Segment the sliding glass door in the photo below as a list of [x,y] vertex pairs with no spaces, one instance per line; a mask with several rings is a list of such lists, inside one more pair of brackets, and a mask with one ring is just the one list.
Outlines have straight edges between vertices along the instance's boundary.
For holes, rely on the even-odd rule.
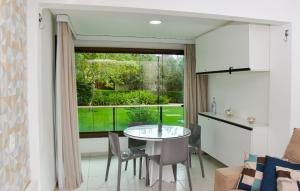
[[156,124],[161,122],[166,125],[178,125],[183,126],[183,78],[184,59],[183,55],[161,54],[111,53],[76,53],[76,61],[78,100],[78,107],[80,132],[95,132],[122,131],[132,123],[147,124]]

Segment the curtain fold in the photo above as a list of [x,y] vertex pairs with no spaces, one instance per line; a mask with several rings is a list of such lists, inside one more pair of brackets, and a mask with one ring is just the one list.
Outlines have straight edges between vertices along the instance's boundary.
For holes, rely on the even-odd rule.
[[196,66],[195,45],[189,44],[185,46],[184,51],[185,57],[184,80],[184,103],[185,113],[184,111],[185,117],[185,125],[187,128],[191,124],[197,124],[197,118],[198,112],[204,112],[208,110],[207,98],[208,76],[206,75],[196,75]]
[[57,29],[57,42],[56,65],[55,92],[56,90],[56,125],[55,129],[56,135],[56,162],[58,185],[60,190],[69,190],[78,188],[82,182],[82,177],[80,155],[78,144],[79,140],[77,105],[77,92],[76,87],[75,64],[74,45],[72,33],[67,23],[65,22],[58,22]]

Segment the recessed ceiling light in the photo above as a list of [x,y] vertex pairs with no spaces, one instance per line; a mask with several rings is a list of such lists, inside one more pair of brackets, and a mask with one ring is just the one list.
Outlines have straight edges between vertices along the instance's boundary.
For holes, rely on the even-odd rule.
[[152,20],[148,22],[151,24],[156,25],[163,23],[161,22],[163,21],[156,20]]

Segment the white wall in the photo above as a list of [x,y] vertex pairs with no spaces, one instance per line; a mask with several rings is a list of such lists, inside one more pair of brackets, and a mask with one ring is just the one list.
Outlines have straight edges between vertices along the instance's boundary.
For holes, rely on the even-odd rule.
[[209,106],[212,101],[212,98],[215,97],[217,105],[217,113],[224,113],[225,109],[231,108],[233,112],[234,116],[245,119],[250,116],[256,117],[257,122],[268,123],[269,97],[269,72],[236,72],[238,73],[227,74],[217,74],[209,75],[208,86],[208,90]]
[[[94,154],[98,154],[102,155],[103,154],[107,154],[108,148],[108,138],[81,138],[79,142],[80,151],[83,156],[85,155]],[[122,137],[121,136],[120,141],[121,150],[126,150],[128,147],[128,140],[126,137]]]
[[[291,30],[291,26],[288,25],[284,26],[271,26],[271,34],[270,41],[271,39],[270,60],[270,90],[269,125],[269,153],[278,157],[282,157],[287,144],[289,140],[289,126],[294,127],[293,125],[291,126],[291,112],[290,108],[291,98],[291,65],[289,64],[291,59],[291,41],[290,39],[286,42],[282,40],[282,35],[286,29]],[[300,126],[298,123],[298,129]]]
[[39,74],[40,78],[39,85],[39,94],[41,98],[39,106],[40,108],[40,135],[39,139],[40,153],[40,164],[41,166],[40,171],[42,176],[40,184],[41,188],[45,191],[52,191],[55,186],[56,182],[55,175],[55,166],[54,145],[53,112],[53,69],[55,61],[55,46],[54,48],[55,42],[53,16],[48,10],[44,9],[42,12],[44,23],[43,27],[40,31],[41,35],[41,61],[39,67]]
[[[54,138],[53,127],[53,118],[52,95],[53,91],[52,82],[52,69],[54,61],[54,42],[52,16],[49,11],[43,11],[44,27],[41,31],[38,26],[38,18],[37,16],[38,6],[35,2],[30,0],[28,3],[28,11],[29,16],[27,21],[28,27],[27,37],[28,45],[28,53],[27,57],[28,63],[27,74],[29,83],[28,84],[29,131],[30,141],[30,156],[31,178],[32,184],[27,188],[30,190],[34,190],[53,191],[56,183],[55,178]],[[31,64],[36,62],[36,65]]]
[[[273,77],[282,82],[279,87],[274,84],[274,90],[278,91],[283,87],[287,87],[285,96],[292,99],[280,99],[280,105],[286,106],[282,108],[273,108],[282,113],[287,114],[283,120],[276,115],[271,116],[271,110],[269,115],[270,123],[276,131],[274,131],[270,138],[274,140],[282,134],[283,138],[273,142],[270,148],[275,151],[278,147],[282,148],[286,141],[293,127],[300,127],[300,88],[298,87],[300,83],[300,76],[297,71],[300,71],[300,18],[299,14],[300,4],[300,0],[279,0],[275,1],[269,0],[250,0],[246,1],[234,0],[218,1],[220,0],[189,0],[185,1],[175,0],[154,0],[150,1],[146,0],[124,0],[106,1],[84,0],[70,0],[66,1],[58,0],[28,0],[28,30],[27,35],[28,39],[28,96],[30,147],[31,172],[33,181],[38,181],[40,177],[38,173],[39,164],[39,148],[37,151],[40,124],[39,126],[39,116],[40,114],[37,102],[40,98],[38,94],[38,72],[37,68],[40,63],[39,58],[39,40],[37,23],[38,5],[49,7],[71,8],[82,9],[107,10],[108,9],[120,11],[121,10],[143,12],[179,15],[208,17],[232,19],[238,21],[266,23],[279,23],[275,21],[291,22],[290,40],[292,40],[291,47],[291,64],[289,72],[291,72],[290,81],[287,83],[287,76],[276,73]],[[276,105],[278,100],[271,99],[270,105]],[[290,62],[285,62],[281,65],[290,65]],[[275,123],[279,119],[281,123]]]
[[41,179],[40,170],[40,158],[39,135],[40,128],[39,121],[39,112],[38,101],[39,97],[38,90],[39,92],[38,83],[39,78],[38,71],[38,67],[40,55],[39,49],[40,47],[38,42],[40,35],[38,27],[38,21],[37,17],[38,13],[38,3],[34,0],[28,0],[27,3],[27,63],[28,61],[27,68],[28,92],[28,122],[29,128],[28,132],[29,136],[30,162],[30,166],[31,182],[29,186],[29,190],[40,190],[40,177]]
[[230,20],[249,22],[266,23],[274,24],[290,22],[292,26],[291,36],[290,36],[293,42],[291,45],[291,60],[292,64],[291,83],[291,89],[290,93],[291,101],[291,123],[290,130],[294,127],[300,127],[300,88],[298,88],[298,84],[300,84],[300,75],[296,72],[300,70],[300,58],[300,17],[299,13],[300,5],[300,0],[279,0],[275,1],[269,0],[247,0],[249,1],[231,0],[222,1],[216,0],[196,0],[181,1],[179,0],[167,0],[163,1],[159,0],[154,0],[150,1],[146,0],[132,0],[128,1],[124,0],[106,1],[84,0],[68,0],[67,3],[60,0],[40,0],[42,6],[51,7],[57,7],[81,9],[102,10],[130,11],[139,12],[146,12],[150,13],[179,15],[214,18],[225,18]]

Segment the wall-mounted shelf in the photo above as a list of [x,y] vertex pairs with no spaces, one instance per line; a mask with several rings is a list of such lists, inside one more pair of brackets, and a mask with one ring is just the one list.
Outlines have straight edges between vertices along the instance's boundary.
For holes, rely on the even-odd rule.
[[242,68],[234,69],[230,68],[227,70],[220,70],[210,71],[198,72],[195,74],[207,74],[222,73],[228,73],[230,74],[234,72],[250,71],[252,69],[248,68]]

